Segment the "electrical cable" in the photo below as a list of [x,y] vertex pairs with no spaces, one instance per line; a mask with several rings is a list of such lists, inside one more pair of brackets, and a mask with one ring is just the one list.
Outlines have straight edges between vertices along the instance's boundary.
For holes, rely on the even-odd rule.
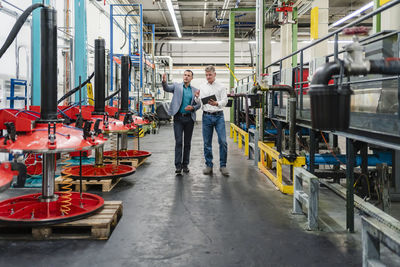
[[10,32],[5,42],[1,48],[0,51],[0,58],[2,57],[9,47],[13,42],[26,20],[33,11],[38,8],[45,7],[45,5],[38,3],[36,3],[27,8],[18,18],[16,22]]
[[83,87],[93,78],[95,73],[93,72],[82,84],[76,87],[68,92],[57,101],[57,104],[59,104],[64,100],[69,97]]
[[124,42],[122,46],[119,48],[122,50],[126,44],[127,37],[126,34],[127,36],[126,31],[126,27],[127,19],[128,15],[134,11],[136,10],[134,9],[130,10],[125,16],[124,21]]
[[327,142],[322,132],[322,131],[320,132],[323,139],[327,147],[330,152],[334,157],[337,161],[343,165],[347,165],[345,164],[341,161],[340,160],[336,155]]

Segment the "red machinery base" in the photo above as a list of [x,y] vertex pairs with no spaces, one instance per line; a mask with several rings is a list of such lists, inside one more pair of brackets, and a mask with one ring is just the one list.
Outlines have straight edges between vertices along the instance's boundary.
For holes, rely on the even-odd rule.
[[86,217],[102,208],[104,204],[104,200],[102,197],[88,193],[82,193],[82,199],[79,192],[71,192],[69,197],[71,205],[69,207],[69,212],[62,213],[61,210],[64,203],[67,193],[59,192],[55,192],[59,199],[49,202],[40,201],[41,193],[26,195],[13,198],[6,200],[0,202],[0,224],[25,225],[43,225],[56,224],[75,220]]
[[[120,150],[118,153],[118,159],[143,159],[148,157],[151,156],[151,153],[147,151],[135,150]],[[107,159],[111,159],[116,158],[116,151],[104,151],[104,158]]]
[[[82,165],[82,179],[89,180],[96,180],[109,179],[123,177],[128,176],[132,174],[136,171],[136,168],[130,166],[124,165],[105,164],[101,166],[89,165]],[[76,179],[80,179],[80,165],[64,169],[61,173],[64,176],[68,176],[68,178]]]

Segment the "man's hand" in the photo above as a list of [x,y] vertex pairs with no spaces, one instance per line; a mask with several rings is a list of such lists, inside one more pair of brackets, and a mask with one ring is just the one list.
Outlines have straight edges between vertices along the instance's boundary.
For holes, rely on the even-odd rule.
[[198,98],[200,94],[200,90],[197,90],[194,95],[197,99]]
[[218,102],[211,99],[208,101],[208,104],[214,106],[218,106]]
[[165,72],[162,77],[162,81],[164,84],[167,80],[167,76]]
[[190,105],[189,105],[185,107],[185,111],[193,111],[194,109],[194,107]]

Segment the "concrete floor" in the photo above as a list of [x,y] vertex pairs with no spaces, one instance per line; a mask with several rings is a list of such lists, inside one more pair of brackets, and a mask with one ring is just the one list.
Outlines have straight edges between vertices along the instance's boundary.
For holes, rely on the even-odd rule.
[[[334,222],[329,214],[323,213],[324,224],[333,226],[322,226],[322,231],[310,232],[305,230],[305,216],[291,215],[292,197],[281,194],[253,165],[253,161],[247,160],[241,150],[229,139],[228,168],[232,175],[228,178],[223,177],[214,166],[214,176],[204,176],[201,171],[204,165],[201,130],[200,122],[195,129],[192,144],[190,174],[179,177],[175,176],[173,163],[174,145],[172,125],[162,126],[158,135],[148,135],[141,140],[141,148],[153,152],[148,162],[139,168],[135,174],[119,183],[111,192],[100,194],[107,200],[123,200],[124,214],[108,241],[69,240],[49,241],[0,241],[0,266],[252,266],[361,266],[361,244],[355,234],[348,234],[340,224]],[[10,189],[0,195],[1,199],[36,191],[31,189]],[[216,138],[214,144],[214,163],[218,166],[218,148]],[[328,194],[327,203],[338,198]]]

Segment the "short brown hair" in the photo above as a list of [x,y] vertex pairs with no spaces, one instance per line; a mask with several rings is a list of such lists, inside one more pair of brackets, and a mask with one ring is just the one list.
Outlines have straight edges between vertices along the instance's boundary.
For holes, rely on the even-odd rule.
[[205,72],[211,72],[215,73],[215,67],[212,65],[210,65],[205,68]]
[[193,71],[189,70],[185,70],[184,72],[187,72],[191,73],[191,74],[193,78]]

